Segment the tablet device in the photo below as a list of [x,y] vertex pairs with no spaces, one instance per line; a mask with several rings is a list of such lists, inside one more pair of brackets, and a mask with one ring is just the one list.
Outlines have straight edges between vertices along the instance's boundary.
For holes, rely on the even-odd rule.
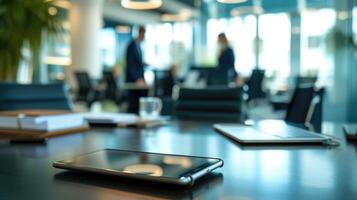
[[223,166],[223,160],[216,158],[202,157],[181,155],[165,154],[154,153],[134,151],[107,149],[102,150],[82,155],[73,159],[54,162],[53,165],[56,168],[101,174],[146,181],[150,181],[181,186],[191,186],[199,178],[218,168]]

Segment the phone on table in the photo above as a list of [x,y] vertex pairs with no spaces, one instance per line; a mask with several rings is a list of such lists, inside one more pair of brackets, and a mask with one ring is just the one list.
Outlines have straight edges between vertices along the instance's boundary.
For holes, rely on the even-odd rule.
[[218,168],[223,166],[223,160],[218,158],[203,157],[182,155],[166,154],[145,152],[111,149],[104,149],[76,157],[72,159],[54,162],[53,165],[56,168],[99,174],[116,176],[117,177],[133,179],[145,181],[151,181],[166,184],[170,184],[180,186],[192,186],[197,179],[205,175]]

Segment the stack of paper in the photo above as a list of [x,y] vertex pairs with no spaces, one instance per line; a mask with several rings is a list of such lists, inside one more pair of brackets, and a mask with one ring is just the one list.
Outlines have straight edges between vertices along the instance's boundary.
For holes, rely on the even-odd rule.
[[48,131],[52,131],[68,129],[84,126],[85,120],[81,114],[65,112],[66,111],[50,111],[28,110],[23,111],[18,111],[0,112],[0,128],[3,129],[35,130]]

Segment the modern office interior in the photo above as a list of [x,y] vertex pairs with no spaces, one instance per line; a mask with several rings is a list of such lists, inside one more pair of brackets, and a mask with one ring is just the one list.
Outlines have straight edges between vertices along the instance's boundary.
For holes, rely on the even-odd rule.
[[0,199],[213,199],[357,199],[357,0],[0,0]]

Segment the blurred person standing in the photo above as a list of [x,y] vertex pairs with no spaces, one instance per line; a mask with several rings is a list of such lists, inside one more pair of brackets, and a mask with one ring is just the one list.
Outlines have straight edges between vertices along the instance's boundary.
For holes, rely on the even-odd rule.
[[[139,28],[137,37],[130,42],[127,48],[126,57],[126,83],[135,83],[139,86],[144,86],[146,85],[144,77],[144,67],[145,65],[143,59],[142,51],[140,46],[141,42],[143,42],[145,38],[145,34],[146,30],[142,25]],[[138,113],[139,109],[139,98],[147,95],[147,90],[128,90],[128,97],[129,103],[128,112],[133,113]]]
[[237,74],[235,70],[235,58],[233,49],[230,47],[229,42],[227,38],[225,33],[220,33],[218,36],[218,41],[220,49],[219,53],[218,62],[218,71],[222,72],[227,74],[229,82],[230,81],[235,81],[237,77]]

